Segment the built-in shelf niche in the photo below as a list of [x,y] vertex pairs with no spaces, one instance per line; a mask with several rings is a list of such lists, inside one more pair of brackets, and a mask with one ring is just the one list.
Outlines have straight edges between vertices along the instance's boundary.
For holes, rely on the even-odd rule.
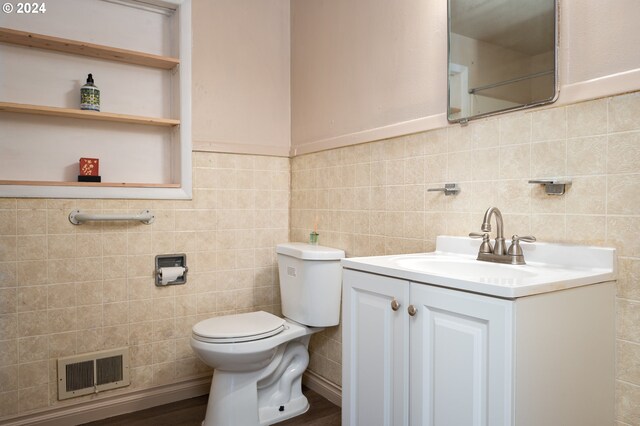
[[[175,57],[158,55],[31,32],[7,28],[0,28],[0,43],[66,54],[136,66],[149,67],[171,73],[171,105],[172,117],[151,117],[108,111],[97,112],[54,106],[0,101],[0,113],[12,113],[75,119],[65,121],[66,125],[72,125],[77,119],[80,126],[92,126],[92,122],[111,122],[115,124],[152,126],[166,129],[170,132],[172,155],[168,166],[174,176],[170,182],[105,182],[97,183],[49,180],[17,180],[5,175],[6,179],[0,179],[0,197],[87,198],[137,198],[178,199],[191,198],[192,185],[191,170],[191,0],[165,0],[158,2],[147,0],[143,3],[135,0],[124,0],[119,7],[131,7],[147,9],[155,3],[172,19],[172,36],[179,54]],[[0,143],[21,143],[17,141],[0,140]],[[125,92],[117,96],[128,96]]]

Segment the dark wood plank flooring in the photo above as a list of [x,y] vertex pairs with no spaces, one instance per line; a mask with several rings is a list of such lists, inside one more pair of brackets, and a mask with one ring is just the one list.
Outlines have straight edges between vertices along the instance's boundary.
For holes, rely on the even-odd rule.
[[[87,426],[200,426],[205,414],[208,395],[193,398],[132,413],[118,416],[85,424]],[[341,409],[310,389],[304,387],[303,392],[307,396],[311,408],[304,414],[277,424],[281,426],[341,426]]]

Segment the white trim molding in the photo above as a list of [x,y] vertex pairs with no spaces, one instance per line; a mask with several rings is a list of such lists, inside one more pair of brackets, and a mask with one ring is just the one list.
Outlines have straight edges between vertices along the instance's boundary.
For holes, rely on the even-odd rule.
[[226,142],[205,141],[201,140],[193,140],[193,152],[211,152],[237,154],[262,155],[266,156],[289,157],[289,146],[262,145],[258,144],[250,144]]
[[101,398],[78,404],[50,407],[36,412],[7,419],[0,421],[1,426],[65,426],[90,422],[146,409],[207,394],[210,389],[211,375],[207,373],[206,377],[194,378],[183,382],[134,391],[112,396]]
[[303,374],[303,384],[335,405],[342,407],[342,391],[340,387],[312,371],[308,370]]
[[561,86],[559,100],[553,105],[558,106],[571,104],[599,98],[614,96],[629,92],[636,91],[640,88],[638,84],[640,80],[640,68],[639,68],[618,73],[565,85]]
[[326,150],[400,136],[448,126],[448,124],[445,112],[416,119],[371,129],[351,133],[329,138],[305,142],[291,146],[290,157]]

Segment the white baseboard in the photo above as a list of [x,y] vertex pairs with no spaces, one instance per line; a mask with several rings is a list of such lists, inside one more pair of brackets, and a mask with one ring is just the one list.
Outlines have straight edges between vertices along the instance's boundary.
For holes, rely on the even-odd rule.
[[153,407],[203,395],[208,393],[210,389],[211,375],[173,384],[165,385],[94,400],[69,406],[56,407],[40,410],[38,412],[9,419],[0,422],[0,426],[63,426],[76,425],[142,410]]
[[[162,405],[207,394],[210,389],[211,375],[205,376],[178,383],[125,393],[72,405],[51,407],[27,414],[0,421],[0,426],[65,426],[81,424],[142,410]],[[341,406],[341,387],[308,370],[303,377],[303,383],[309,388],[336,405]]]
[[328,400],[334,404],[341,407],[342,405],[342,393],[340,387],[324,378],[311,371],[307,370],[303,376],[303,384]]

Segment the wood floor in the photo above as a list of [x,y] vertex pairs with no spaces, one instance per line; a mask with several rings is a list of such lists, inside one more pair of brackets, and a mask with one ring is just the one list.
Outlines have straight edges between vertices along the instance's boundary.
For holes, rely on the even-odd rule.
[[[194,398],[115,417],[85,424],[87,426],[200,426],[205,414],[208,395]],[[277,424],[285,426],[341,426],[341,409],[310,389],[304,387],[303,392],[310,402],[310,409],[304,414]]]

